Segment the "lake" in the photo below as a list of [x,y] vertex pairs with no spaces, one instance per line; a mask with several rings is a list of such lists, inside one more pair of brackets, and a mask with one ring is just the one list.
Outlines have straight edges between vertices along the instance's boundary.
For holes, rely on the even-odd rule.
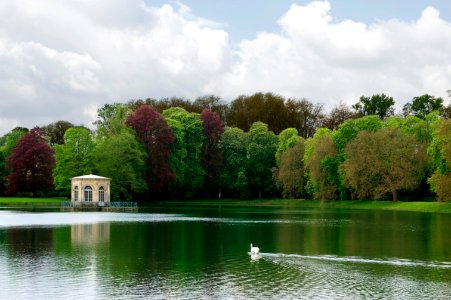
[[[214,208],[210,209],[191,207],[175,209],[155,207],[135,213],[89,212],[36,212],[0,210],[0,299],[234,299],[451,299],[451,215],[386,211],[297,209],[283,208]],[[249,256],[249,243],[260,248],[261,254],[257,257]]]

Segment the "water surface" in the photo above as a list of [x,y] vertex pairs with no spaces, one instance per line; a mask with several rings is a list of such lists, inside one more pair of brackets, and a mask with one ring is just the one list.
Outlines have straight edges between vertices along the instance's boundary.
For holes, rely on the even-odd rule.
[[[451,216],[444,214],[415,213],[376,211],[261,209],[202,209],[186,207],[179,209],[157,208],[136,213],[78,212],[40,212],[0,211],[0,299],[139,299],[148,298],[165,299],[169,298],[184,299],[278,299],[285,298],[324,299],[451,299]],[[248,254],[250,242],[260,247],[262,253],[256,258]]]

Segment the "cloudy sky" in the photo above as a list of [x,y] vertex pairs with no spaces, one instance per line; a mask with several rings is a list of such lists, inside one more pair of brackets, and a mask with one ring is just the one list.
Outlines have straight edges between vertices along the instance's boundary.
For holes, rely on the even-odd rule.
[[0,135],[17,126],[31,127],[61,120],[89,126],[95,120],[97,108],[107,103],[150,97],[156,98],[176,96],[190,98],[214,93],[229,102],[239,95],[260,92],[272,92],[289,97],[306,98],[330,108],[340,101],[350,104],[355,103],[361,95],[370,95],[383,92],[394,97],[399,107],[416,96],[427,93],[446,98],[446,90],[451,88],[451,4],[449,0],[436,1],[338,0],[325,1],[197,0],[174,1],[154,0],[64,0],[0,0]]

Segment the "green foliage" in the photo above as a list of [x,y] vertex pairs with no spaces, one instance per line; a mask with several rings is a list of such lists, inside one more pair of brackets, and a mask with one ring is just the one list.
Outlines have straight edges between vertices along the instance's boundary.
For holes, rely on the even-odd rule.
[[418,97],[414,97],[412,103],[408,102],[403,107],[403,114],[406,116],[415,116],[422,119],[425,119],[427,115],[434,111],[441,111],[443,108],[443,99],[439,97],[437,98],[430,95],[426,94]]
[[301,139],[298,135],[298,133],[297,129],[293,128],[287,128],[280,133],[278,137],[278,143],[277,150],[275,156],[278,167],[280,163],[280,159],[283,153],[290,148],[294,147]]
[[386,126],[390,128],[399,128],[408,134],[414,135],[418,141],[426,142],[430,142],[432,139],[432,129],[429,122],[423,119],[419,118],[415,116],[411,116],[404,118],[397,116],[396,117],[388,118],[386,122]]
[[177,121],[183,126],[184,137],[183,142],[186,150],[185,171],[184,178],[188,179],[190,180],[184,180],[184,184],[182,189],[185,193],[185,196],[190,197],[194,195],[202,188],[204,181],[204,171],[201,164],[202,146],[204,138],[202,122],[198,113],[190,113],[182,108],[175,107],[163,111],[163,116]]
[[304,158],[305,169],[308,180],[306,187],[307,191],[316,199],[325,200],[337,199],[338,179],[338,169],[336,157],[337,151],[332,139],[332,135],[331,131],[325,128],[321,128],[316,132],[314,136],[306,141],[306,146]]
[[384,126],[384,123],[376,116],[372,115],[356,119],[348,119],[340,126],[338,130],[333,132],[333,139],[334,143],[340,155],[343,153],[344,149],[349,142],[356,137],[359,132],[364,131],[369,131],[373,132],[376,131]]
[[172,171],[176,174],[176,186],[172,188],[173,192],[183,189],[185,182],[186,165],[185,163],[187,155],[187,149],[185,146],[185,129],[183,125],[178,121],[170,118],[166,118],[167,125],[172,129],[174,140],[172,146],[171,152],[170,163]]
[[439,200],[451,200],[451,123],[451,119],[441,119],[433,124],[433,138],[428,150],[428,152],[431,158],[433,167],[435,172],[428,181],[431,187],[431,190],[437,194]]
[[389,116],[391,116],[394,114],[394,110],[393,105],[394,107],[395,102],[392,97],[390,97],[384,94],[377,94],[370,97],[361,96],[358,102],[351,107],[356,111],[356,113],[362,116],[376,115],[382,120]]
[[71,178],[73,177],[92,173],[93,169],[92,153],[94,149],[94,143],[92,134],[89,129],[82,127],[73,127],[75,128],[70,128],[65,132],[64,137],[65,143],[61,145],[55,144],[56,165],[53,171],[54,183],[56,189],[66,192],[68,195],[70,192]]
[[297,198],[301,197],[305,195],[305,191],[304,164],[303,158],[304,158],[305,147],[305,143],[303,139],[299,139],[293,147],[291,147],[285,151],[283,153],[281,156],[279,166],[276,172],[275,177],[277,186],[282,189],[282,194],[284,198]]
[[404,132],[401,128],[390,127],[388,128],[383,128],[375,132],[361,131],[357,137],[346,146],[347,161],[343,164],[346,185],[354,190],[354,195],[361,199],[364,199],[371,196],[375,199],[383,198],[387,193],[391,193],[395,202],[397,199],[397,194],[399,190],[411,190],[417,187],[425,175],[425,168],[427,161],[426,144],[417,140],[415,136]]
[[244,198],[248,196],[248,182],[245,171],[245,167],[247,158],[247,134],[242,131],[241,129],[233,127],[226,127],[224,133],[221,138],[220,147],[223,157],[223,163],[220,175],[220,181],[223,188],[228,190],[231,196],[239,196],[240,198]]
[[265,123],[259,122],[254,122],[251,127],[248,134],[247,155],[248,160],[247,161],[246,173],[250,187],[258,192],[259,198],[261,198],[263,191],[270,192],[274,186],[274,182],[272,179],[271,169],[276,166],[275,155],[277,147],[277,136],[272,131],[268,131],[268,127]]
[[127,128],[122,130],[117,134],[113,135],[108,138],[99,140],[95,148],[93,156],[93,160],[95,164],[95,168],[99,175],[111,178],[111,190],[112,200],[117,201],[131,201],[133,193],[138,193],[146,191],[147,185],[144,179],[145,177],[147,155],[144,145],[141,144],[130,129]]
[[0,195],[4,195],[4,188],[6,183],[5,179],[9,172],[6,168],[6,161],[7,159],[18,142],[28,131],[28,129],[20,127],[17,127],[7,134],[0,138]]
[[108,137],[120,133],[124,126],[125,121],[131,112],[131,110],[126,104],[118,103],[112,104],[105,104],[102,108],[98,109],[98,118],[94,123],[97,127],[97,136],[101,138]]

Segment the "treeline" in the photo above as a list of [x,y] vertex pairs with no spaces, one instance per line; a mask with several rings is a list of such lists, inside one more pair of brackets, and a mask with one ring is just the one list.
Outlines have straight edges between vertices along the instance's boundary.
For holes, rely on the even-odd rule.
[[250,96],[242,96],[227,104],[215,96],[202,97],[192,101],[181,98],[132,100],[127,103],[105,104],[98,112],[95,131],[63,121],[31,129],[17,128],[0,138],[0,194],[70,195],[70,178],[91,173],[112,178],[112,197],[116,200],[140,200],[205,197],[243,198],[262,197],[312,198],[325,200],[342,199],[389,199],[410,198],[421,199],[433,197],[443,200],[451,200],[451,135],[450,106],[444,106],[443,99],[427,95],[416,97],[404,106],[402,113],[395,115],[393,98],[383,94],[364,97],[350,107],[340,103],[327,114],[321,106],[304,99],[288,99],[272,94],[258,93]]

